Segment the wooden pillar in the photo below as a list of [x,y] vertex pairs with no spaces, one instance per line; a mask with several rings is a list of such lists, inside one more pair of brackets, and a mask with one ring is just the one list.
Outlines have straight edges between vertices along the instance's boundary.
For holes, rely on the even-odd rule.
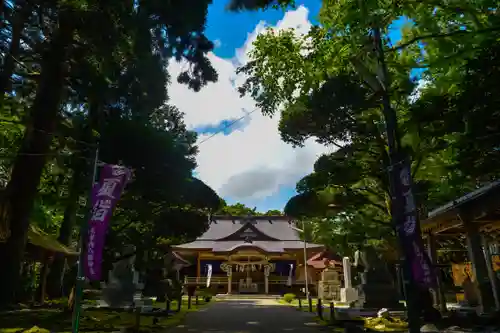
[[227,293],[228,294],[230,294],[232,290],[232,265],[227,262],[223,262],[225,263],[222,263],[220,267],[221,267],[222,271],[226,272],[228,278]]
[[[301,265],[303,265],[304,261],[297,257],[295,267],[296,267],[295,272],[295,279],[298,280],[299,280],[301,272],[303,272],[303,269],[300,269]],[[305,277],[304,278],[305,280]]]
[[200,262],[200,255],[198,252],[197,259],[197,282],[199,279],[201,271]]
[[489,241],[487,237],[483,234],[482,237],[482,241],[484,254],[486,261],[488,271],[488,275],[491,285],[496,308],[497,310],[500,309],[500,297],[498,287],[497,279],[493,268],[492,257],[489,245]]
[[472,264],[472,268],[478,289],[479,303],[483,312],[488,312],[495,308],[495,301],[493,296],[491,283],[489,280],[487,265],[482,247],[482,238],[478,227],[478,223],[469,220],[463,216],[460,216],[464,225],[466,233],[467,249],[469,258]]
[[396,274],[397,280],[397,285],[400,296],[404,299],[406,299],[406,295],[404,285],[404,279],[402,269],[402,265],[401,261],[398,261],[395,265]]
[[227,293],[230,294],[231,294],[232,290],[232,267],[230,267],[227,273],[228,277],[228,289]]
[[271,266],[269,263],[264,265],[264,269],[265,285],[265,294],[268,294],[269,292],[269,276],[272,268],[272,264]]
[[49,251],[43,251],[43,258],[42,265],[40,273],[40,289],[38,297],[39,302],[44,305],[46,295],[47,283],[47,277],[49,273],[49,267],[50,253],[47,252]]
[[434,305],[440,306],[438,307],[442,313],[447,311],[446,301],[444,293],[440,270],[437,266],[437,254],[436,241],[435,237],[432,233],[428,233],[426,238],[427,242],[427,248],[429,257],[431,261],[431,265],[433,266],[436,277],[436,284],[437,290],[434,290],[433,294],[434,300]]

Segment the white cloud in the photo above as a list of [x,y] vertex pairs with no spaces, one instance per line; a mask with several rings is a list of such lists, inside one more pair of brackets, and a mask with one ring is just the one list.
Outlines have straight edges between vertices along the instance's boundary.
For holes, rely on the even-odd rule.
[[[249,60],[248,55],[258,34],[265,31],[266,23],[261,21],[248,36],[244,46],[236,50],[234,59],[222,59],[212,54],[208,55],[219,74],[219,81],[204,88],[196,94],[174,81],[169,88],[170,101],[186,114],[185,119],[189,127],[193,128],[209,124],[216,124],[223,120],[239,118],[247,112],[251,112],[247,120],[248,124],[226,136],[218,134],[200,144],[199,149],[197,175],[221,195],[245,202],[245,199],[255,199],[273,195],[279,190],[279,186],[294,186],[299,179],[311,172],[317,157],[329,149],[310,140],[304,147],[295,149],[281,141],[278,131],[279,114],[272,118],[264,117],[255,107],[254,101],[248,97],[240,98],[236,88],[244,81],[244,77],[235,73],[236,68]],[[308,10],[301,6],[296,10],[287,12],[273,29],[284,29],[293,28],[299,33],[306,33],[311,25],[308,19]],[[182,64],[172,63],[169,69],[174,78],[182,68]],[[202,134],[200,141],[206,140],[207,136]]]
[[421,95],[423,90],[430,84],[430,81],[425,79],[420,79],[412,92],[409,97],[409,101],[412,103],[416,102],[419,99]]

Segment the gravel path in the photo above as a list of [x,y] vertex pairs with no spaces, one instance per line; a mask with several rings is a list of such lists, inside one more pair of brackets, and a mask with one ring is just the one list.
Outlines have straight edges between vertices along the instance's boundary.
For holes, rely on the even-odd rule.
[[276,333],[281,332],[312,333],[316,333],[320,331],[322,326],[313,321],[311,314],[298,311],[288,306],[280,305],[271,300],[224,300],[215,302],[196,312],[188,314],[183,324],[168,330],[169,333],[185,333],[189,332],[198,333],[206,332],[215,333]]

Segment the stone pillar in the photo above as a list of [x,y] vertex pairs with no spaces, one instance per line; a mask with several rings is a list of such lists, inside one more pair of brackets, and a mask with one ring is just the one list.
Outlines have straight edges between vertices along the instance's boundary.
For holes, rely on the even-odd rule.
[[344,287],[347,288],[352,288],[352,280],[351,269],[351,265],[349,257],[344,257],[343,259],[343,263],[344,283]]
[[344,284],[344,288],[341,288],[340,293],[341,302],[346,303],[350,303],[356,301],[358,298],[358,294],[357,290],[352,287],[352,273],[350,260],[348,257],[344,257],[342,263],[343,261]]
[[436,275],[436,284],[437,290],[434,290],[433,294],[434,298],[434,305],[439,306],[441,312],[447,311],[446,300],[443,288],[440,269],[436,266],[437,264],[437,254],[436,241],[435,237],[432,233],[428,233],[426,237],[428,254],[433,268]]
[[467,249],[469,258],[472,264],[472,268],[479,294],[479,303],[483,312],[490,312],[495,306],[495,302],[492,291],[492,287],[488,275],[488,271],[486,262],[482,247],[482,238],[478,228],[478,224],[468,220],[461,216],[466,231]]

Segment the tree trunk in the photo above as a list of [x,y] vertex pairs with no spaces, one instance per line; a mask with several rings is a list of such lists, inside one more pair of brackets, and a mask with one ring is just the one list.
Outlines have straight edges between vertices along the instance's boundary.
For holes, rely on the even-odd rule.
[[[47,293],[50,298],[57,298],[62,296],[62,278],[64,273],[65,261],[65,255],[60,253],[56,253],[47,279]],[[64,218],[59,233],[58,239],[62,244],[67,245],[69,243],[75,220],[75,215],[77,207],[77,201],[71,202],[65,207]]]
[[43,305],[45,301],[46,295],[47,280],[47,276],[49,272],[49,259],[50,261],[49,253],[45,253],[43,257],[42,268],[41,266],[40,274],[39,291],[37,297],[37,301],[41,304]]
[[[77,144],[76,150],[83,153],[72,161],[72,165],[73,175],[71,181],[70,190],[64,213],[63,221],[59,231],[58,241],[65,245],[70,245],[71,238],[76,219],[76,215],[79,205],[78,200],[80,195],[85,190],[87,183],[88,168],[90,164],[84,159],[79,157],[90,158],[92,151],[87,145]],[[54,258],[48,278],[47,285],[47,290],[49,297],[54,298],[62,297],[63,291],[63,282],[65,262],[65,256],[61,254],[56,254]],[[75,138],[84,142],[91,142],[93,135],[92,129],[93,125],[92,117],[98,116],[98,109],[92,104],[90,108],[88,123],[80,124],[78,131],[79,135]]]
[[12,86],[11,79],[15,69],[15,64],[20,52],[20,45],[21,37],[25,22],[30,16],[33,7],[28,3],[24,1],[16,1],[16,7],[12,20],[12,27],[11,40],[8,52],[5,57],[5,61],[2,69],[0,73],[0,101],[3,100],[5,93],[10,91]]
[[[68,200],[64,213],[64,217],[59,232],[58,241],[65,245],[69,245],[74,225],[75,225],[76,215],[78,208],[78,199],[83,187],[82,184],[85,178],[85,161],[79,160],[75,169],[74,167],[74,172]],[[56,252],[47,281],[47,290],[49,297],[54,298],[62,297],[62,280],[64,272],[65,260],[65,255]]]
[[71,42],[74,30],[71,19],[65,17],[65,13],[61,13],[59,27],[42,59],[42,66],[40,79],[33,105],[30,112],[32,126],[28,127],[25,132],[23,143],[15,160],[10,180],[6,189],[7,196],[2,206],[2,213],[3,223],[8,225],[10,229],[10,236],[6,242],[4,250],[0,255],[0,266],[2,270],[0,277],[0,305],[6,305],[15,301],[15,291],[18,285],[20,269],[20,265],[23,259],[31,213],[42,173],[46,160],[46,156],[50,149],[52,134],[56,128],[57,118],[63,92],[66,74],[67,47]]

